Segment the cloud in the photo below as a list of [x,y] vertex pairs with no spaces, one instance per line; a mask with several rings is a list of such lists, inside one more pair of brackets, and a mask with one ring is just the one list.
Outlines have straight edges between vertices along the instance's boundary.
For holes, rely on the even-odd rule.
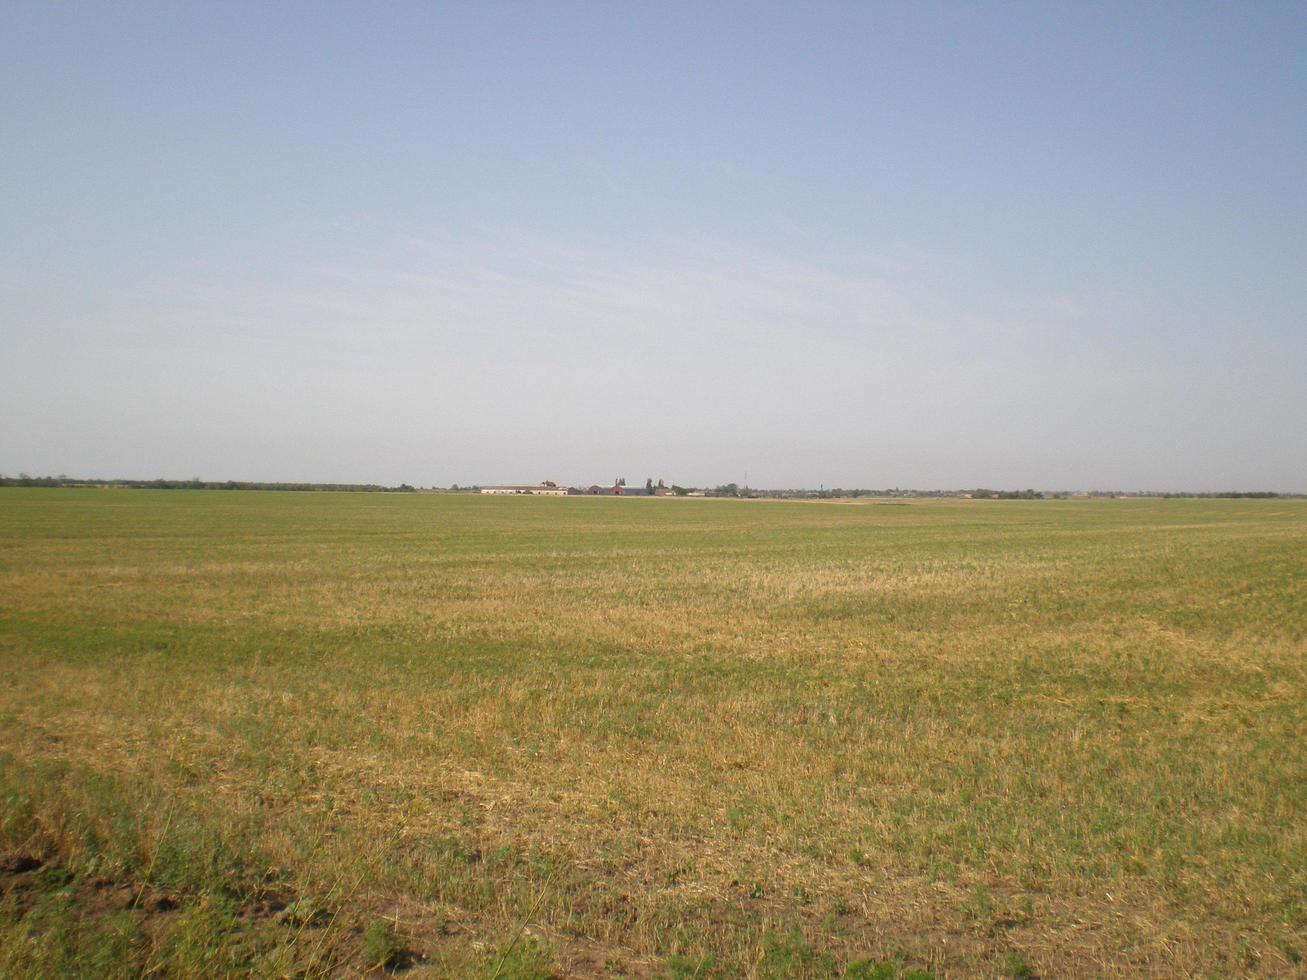
[[355,356],[362,350],[404,358],[433,354],[466,361],[551,360],[563,354],[655,353],[666,358],[715,356],[726,350],[743,362],[784,354],[807,357],[827,350],[834,358],[862,355],[934,361],[990,355],[1051,337],[1072,340],[1085,311],[1066,299],[980,314],[959,304],[937,273],[918,259],[912,264],[864,259],[823,263],[728,247],[665,243],[645,254],[613,254],[600,249],[560,249],[522,242],[486,244],[414,240],[375,267],[319,267],[302,271],[294,290],[276,289],[259,299],[264,315],[241,317],[254,331],[271,324],[311,333],[324,346]]

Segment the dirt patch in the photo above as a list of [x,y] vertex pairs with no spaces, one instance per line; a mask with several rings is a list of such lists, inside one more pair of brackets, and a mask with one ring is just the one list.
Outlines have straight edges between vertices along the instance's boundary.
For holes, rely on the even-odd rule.
[[30,855],[13,855],[0,860],[0,877],[10,877],[20,875],[40,869],[44,863],[43,859]]
[[77,878],[54,858],[20,853],[0,858],[0,895],[11,897],[20,916],[30,911],[44,894],[61,891],[88,917],[125,911],[135,911],[143,917],[167,915],[181,908],[182,898],[178,893],[145,885],[119,881],[106,877]]

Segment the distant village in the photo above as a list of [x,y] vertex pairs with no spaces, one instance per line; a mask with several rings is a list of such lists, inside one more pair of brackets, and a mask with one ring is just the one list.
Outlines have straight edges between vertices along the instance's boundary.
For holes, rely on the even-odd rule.
[[643,486],[631,486],[620,476],[609,485],[567,486],[548,479],[537,484],[464,487],[452,486],[450,490],[456,492],[477,492],[488,495],[673,497],[722,497],[756,499],[828,499],[870,497],[950,497],[1006,499],[1039,499],[1055,495],[1031,489],[994,491],[982,489],[949,491],[886,489],[882,490],[837,488],[769,490],[754,489],[730,483],[711,488],[693,488],[665,484],[663,480],[647,479]]
[[629,486],[624,478],[619,477],[610,485],[593,484],[586,487],[561,485],[549,479],[538,484],[524,485],[484,486],[475,488],[481,493],[492,495],[595,496],[704,496],[715,495],[712,491],[665,485],[661,478],[656,482],[651,478],[647,480],[644,486]]

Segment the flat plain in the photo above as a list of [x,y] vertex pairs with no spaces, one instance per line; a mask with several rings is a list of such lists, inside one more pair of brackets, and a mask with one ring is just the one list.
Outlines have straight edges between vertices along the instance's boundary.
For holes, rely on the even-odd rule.
[[353,975],[384,969],[419,976],[892,977],[896,976],[1301,975],[1307,950],[1307,502],[1202,500],[788,502],[672,499],[496,498],[467,495],[0,489],[0,975],[17,976]]

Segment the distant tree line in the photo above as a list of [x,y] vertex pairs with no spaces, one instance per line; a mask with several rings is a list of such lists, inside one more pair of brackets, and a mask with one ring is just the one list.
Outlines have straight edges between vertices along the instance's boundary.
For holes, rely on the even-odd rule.
[[1164,498],[1232,499],[1276,499],[1303,496],[1298,494],[1285,494],[1268,491],[1224,491],[1220,492],[1199,492],[1195,493],[1171,492],[1158,494]]
[[1032,489],[1020,490],[994,490],[978,488],[970,492],[973,499],[1044,499],[1044,493]]
[[[1042,491],[1031,489],[918,489],[892,488],[878,489],[834,487],[830,488],[755,489],[728,483],[701,491],[708,496],[749,498],[822,500],[829,499],[884,498],[962,498],[1004,500],[1063,499],[1077,495],[1064,491]],[[1161,492],[1112,490],[1108,491],[1089,491],[1087,496],[1099,498],[1138,497],[1167,498],[1204,498],[1281,499],[1302,497],[1306,495],[1265,491],[1247,492]],[[671,488],[674,494],[683,495],[694,490],[673,484]]]
[[17,477],[0,476],[0,486],[17,487],[105,487],[139,489],[196,490],[326,491],[343,492],[414,492],[416,488],[407,484],[392,487],[375,484],[350,484],[246,481],[207,481],[197,478],[186,480],[153,479],[149,480],[115,479],[81,479],[62,475],[35,477],[20,473]]

